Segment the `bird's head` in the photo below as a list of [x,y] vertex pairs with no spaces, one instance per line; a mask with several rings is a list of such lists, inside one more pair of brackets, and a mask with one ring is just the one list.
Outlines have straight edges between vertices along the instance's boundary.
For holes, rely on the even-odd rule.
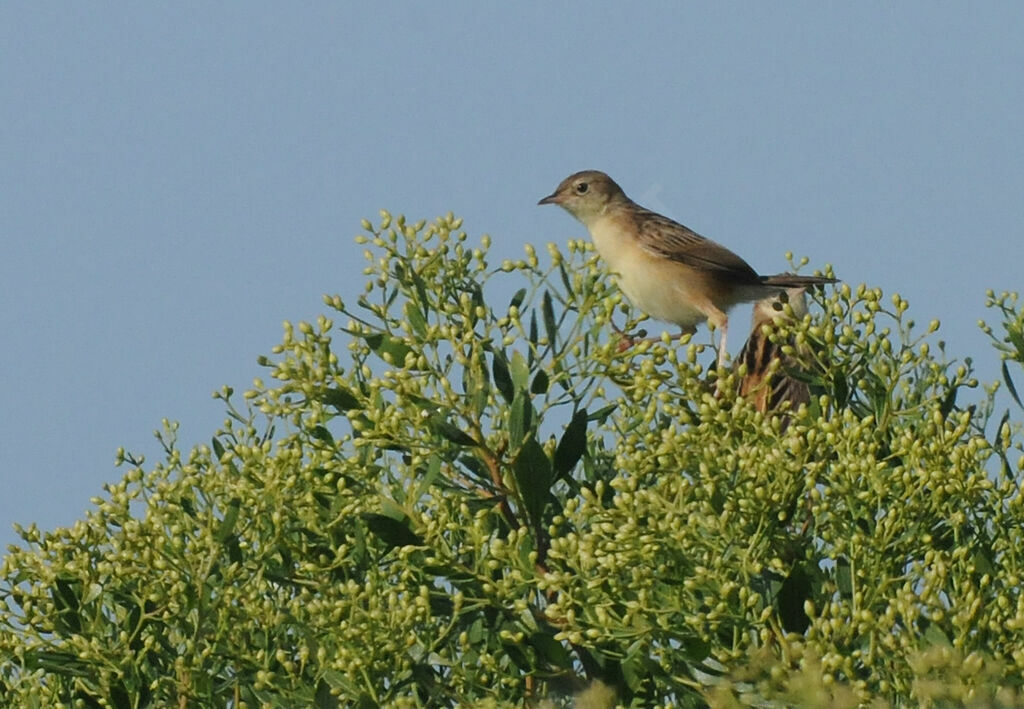
[[787,302],[792,308],[794,318],[799,321],[809,312],[805,293],[806,289],[801,287],[793,287],[773,296],[760,300],[754,305],[753,314],[753,325],[755,329],[764,324],[785,316],[784,306]]
[[622,189],[605,173],[594,170],[586,170],[574,174],[564,179],[553,193],[539,201],[538,204],[558,204],[586,226],[596,219],[603,215],[609,206],[629,201]]

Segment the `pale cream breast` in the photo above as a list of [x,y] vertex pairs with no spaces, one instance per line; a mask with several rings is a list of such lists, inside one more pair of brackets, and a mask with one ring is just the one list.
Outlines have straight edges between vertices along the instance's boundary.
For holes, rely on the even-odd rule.
[[612,215],[603,215],[586,224],[596,249],[602,258],[608,265],[612,271],[621,272],[620,264],[624,262],[632,263],[635,259],[635,252],[640,248],[633,237],[624,231],[629,228],[625,221]]
[[589,230],[596,249],[615,277],[619,287],[632,304],[655,319],[676,324],[689,329],[718,312],[709,297],[715,295],[716,287],[706,275],[682,264],[652,255],[640,247],[637,242],[614,217],[605,216],[591,223]]

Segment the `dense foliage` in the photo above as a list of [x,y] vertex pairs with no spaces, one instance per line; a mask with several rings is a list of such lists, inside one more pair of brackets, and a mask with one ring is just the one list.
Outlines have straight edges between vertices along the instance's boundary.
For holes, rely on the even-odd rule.
[[[340,317],[286,327],[283,342],[261,362],[268,374],[241,397],[221,391],[228,418],[209,444],[182,451],[168,422],[161,435],[167,459],[150,468],[122,451],[129,472],[74,527],[48,532],[26,527],[0,569],[0,704],[7,706],[161,707],[440,706],[571,702],[647,706],[823,705],[1016,706],[1024,672],[1024,509],[1020,426],[995,409],[995,386],[978,387],[968,362],[949,362],[932,332],[915,333],[902,298],[846,284],[819,296],[810,318],[772,336],[790,344],[814,393],[812,404],[781,417],[762,414],[736,393],[736,374],[705,371],[715,352],[688,340],[629,343],[610,326],[629,312],[582,241],[570,243],[567,255],[551,245],[545,264],[529,246],[523,261],[487,264],[487,236],[474,248],[451,215],[428,225],[383,215],[378,227],[365,222],[369,283],[359,297],[324,299]],[[1024,313],[1012,295],[990,297],[1003,325],[990,332],[1011,366],[1024,362]],[[1003,367],[1009,398],[1016,398],[1010,367]]]

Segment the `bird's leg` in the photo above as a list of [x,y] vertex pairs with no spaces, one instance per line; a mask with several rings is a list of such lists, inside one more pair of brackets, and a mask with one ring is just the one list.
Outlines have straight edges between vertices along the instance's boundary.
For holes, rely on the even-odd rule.
[[723,373],[725,368],[725,362],[727,354],[727,336],[728,320],[723,318],[723,320],[720,326],[721,330],[720,341],[719,345],[717,367],[719,374]]
[[728,319],[725,313],[709,303],[709,307],[705,312],[709,327],[721,333],[718,349],[717,369],[720,376],[725,368],[727,353],[727,339]]

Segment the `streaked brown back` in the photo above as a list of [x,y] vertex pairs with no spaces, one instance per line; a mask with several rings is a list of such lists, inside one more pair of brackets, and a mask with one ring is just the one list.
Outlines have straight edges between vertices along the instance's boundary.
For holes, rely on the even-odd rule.
[[[753,399],[754,406],[761,412],[777,411],[787,408],[794,409],[810,401],[810,392],[807,384],[787,374],[799,365],[794,358],[783,354],[781,345],[772,343],[762,327],[780,317],[785,317],[782,312],[774,309],[779,300],[777,296],[760,301],[755,305],[752,331],[739,356],[737,361],[746,365],[746,374],[740,382],[740,395]],[[788,291],[787,295],[796,316],[802,316],[806,311],[806,303],[803,289],[795,288]],[[774,375],[769,376],[769,371],[774,361],[780,362]]]

